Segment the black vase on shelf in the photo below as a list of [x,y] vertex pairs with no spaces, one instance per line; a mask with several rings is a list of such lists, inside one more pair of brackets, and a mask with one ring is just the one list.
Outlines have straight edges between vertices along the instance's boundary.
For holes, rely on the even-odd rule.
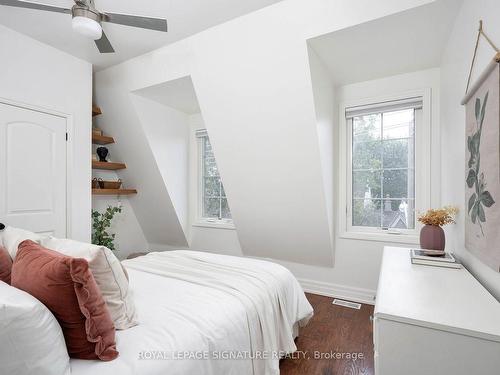
[[98,147],[96,150],[96,152],[99,157],[99,161],[102,162],[107,162],[106,158],[109,152],[107,148],[105,147]]

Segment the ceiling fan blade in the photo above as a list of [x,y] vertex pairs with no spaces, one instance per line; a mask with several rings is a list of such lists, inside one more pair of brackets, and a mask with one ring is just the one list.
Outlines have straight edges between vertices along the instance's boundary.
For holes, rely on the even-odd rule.
[[113,53],[115,52],[109,40],[103,30],[102,35],[102,36],[99,40],[95,40],[95,43],[100,53]]
[[48,11],[62,13],[70,14],[72,9],[58,7],[39,3],[16,0],[0,0],[0,5],[15,7],[32,9]]
[[167,32],[167,21],[166,19],[147,17],[131,15],[111,13],[104,12],[102,15],[102,21],[112,23],[135,27],[154,30],[158,31]]

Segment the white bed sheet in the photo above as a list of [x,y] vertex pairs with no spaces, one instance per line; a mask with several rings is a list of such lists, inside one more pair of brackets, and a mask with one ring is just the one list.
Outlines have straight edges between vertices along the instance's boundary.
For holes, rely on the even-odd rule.
[[[145,261],[140,258],[123,262],[130,277],[130,287],[137,309],[139,325],[123,331],[117,331],[116,338],[119,357],[111,362],[71,360],[72,375],[175,375],[268,375],[277,371],[264,373],[251,359],[217,359],[213,357],[238,353],[248,354],[252,352],[252,334],[247,315],[248,307],[232,294],[209,286],[139,270]],[[295,297],[288,309],[295,317],[289,331],[294,331],[300,320],[304,324],[312,315],[312,310],[301,290],[297,290],[297,282],[289,272],[279,265],[254,259],[230,257],[206,253],[188,252],[185,254],[198,254],[203,258],[229,264],[233,263],[249,269],[260,269],[277,273],[282,281],[282,288]],[[274,357],[272,367],[278,368],[279,359]],[[182,255],[183,251],[168,253]],[[200,357],[193,360],[192,355]]]

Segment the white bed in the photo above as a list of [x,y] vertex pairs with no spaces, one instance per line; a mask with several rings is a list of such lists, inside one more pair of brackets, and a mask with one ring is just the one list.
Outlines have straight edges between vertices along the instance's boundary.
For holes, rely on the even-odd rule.
[[[288,270],[274,263],[252,259],[180,250],[151,254],[122,262],[129,273],[130,285],[138,313],[139,325],[123,331],[117,331],[117,347],[120,353],[119,357],[111,362],[71,360],[72,375],[136,375],[195,375],[270,375],[279,374],[279,352],[292,352],[296,349],[293,339],[298,335],[298,327],[306,324],[314,312],[295,278]],[[229,355],[239,357],[232,359],[217,359]],[[268,357],[266,359],[252,359],[251,355]]]

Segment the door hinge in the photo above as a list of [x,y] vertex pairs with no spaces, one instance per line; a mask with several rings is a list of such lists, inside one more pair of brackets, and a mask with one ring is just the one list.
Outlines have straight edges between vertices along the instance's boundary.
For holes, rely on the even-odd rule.
[[65,136],[66,140],[67,142],[69,138],[69,134],[66,132]]

